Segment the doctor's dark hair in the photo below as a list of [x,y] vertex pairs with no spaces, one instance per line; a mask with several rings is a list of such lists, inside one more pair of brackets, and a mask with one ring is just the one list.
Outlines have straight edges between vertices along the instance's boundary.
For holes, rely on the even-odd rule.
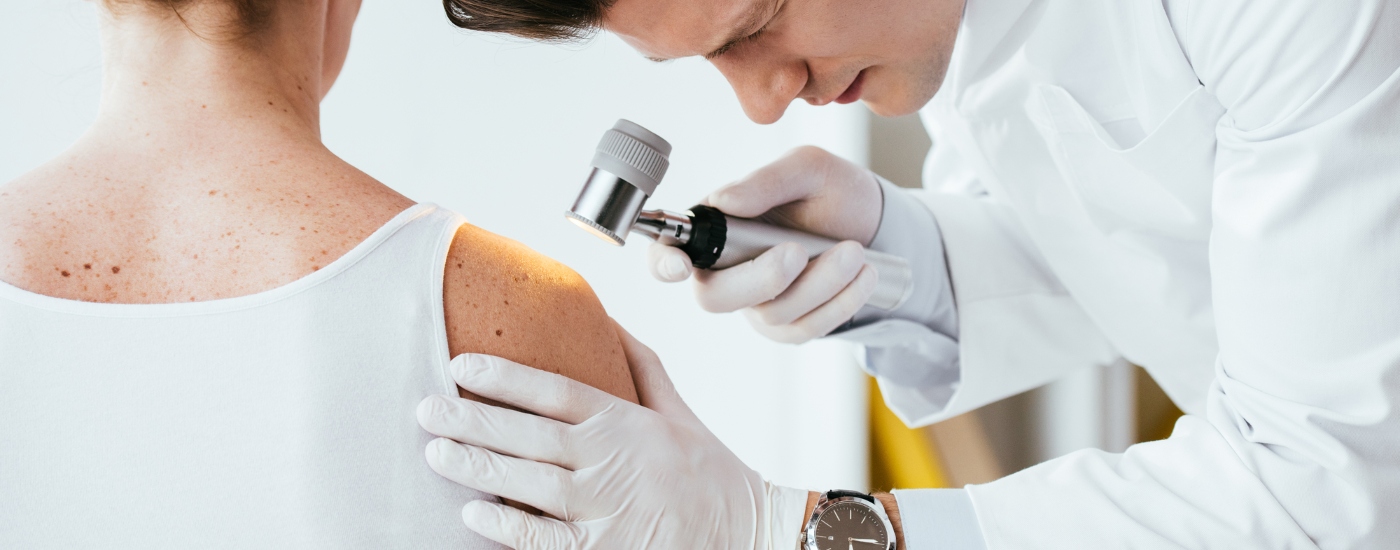
[[457,26],[469,30],[506,34],[533,40],[561,42],[585,39],[591,36],[599,27],[605,9],[611,6],[614,0],[443,0],[448,19]]

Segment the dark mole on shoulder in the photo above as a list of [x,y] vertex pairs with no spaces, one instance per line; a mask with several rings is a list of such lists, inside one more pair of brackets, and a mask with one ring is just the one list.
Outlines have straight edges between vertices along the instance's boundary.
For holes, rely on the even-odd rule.
[[504,304],[507,305],[509,305],[509,301],[508,300],[504,300]]
[[111,273],[115,274],[119,273],[121,268],[118,266],[113,266],[111,269]]
[[68,277],[71,275],[69,271],[65,270],[62,270],[61,272],[61,276],[64,277]]
[[502,336],[503,334],[503,330],[499,329],[498,328],[495,332],[496,335],[498,336]]
[[91,270],[92,266],[92,264],[90,263],[86,263],[82,265],[85,270]]

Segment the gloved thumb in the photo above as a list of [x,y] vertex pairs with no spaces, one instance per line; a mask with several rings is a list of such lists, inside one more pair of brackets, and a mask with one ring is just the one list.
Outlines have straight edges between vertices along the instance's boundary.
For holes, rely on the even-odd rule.
[[682,251],[674,247],[652,242],[648,250],[648,263],[650,271],[653,277],[664,282],[678,282],[689,278],[692,273],[692,265],[688,256]]
[[667,416],[675,414],[693,414],[675,389],[658,356],[649,348],[635,338],[613,320],[615,329],[622,344],[640,400],[641,405]]

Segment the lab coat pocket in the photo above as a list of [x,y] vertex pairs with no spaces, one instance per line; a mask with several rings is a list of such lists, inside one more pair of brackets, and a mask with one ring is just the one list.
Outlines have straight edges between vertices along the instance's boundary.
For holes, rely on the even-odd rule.
[[1157,127],[1136,144],[1121,144],[1062,87],[1039,84],[1028,99],[1027,110],[1048,145],[1058,171],[1095,226],[1106,235],[1145,232],[1175,238],[1198,240],[1208,237],[1210,226],[1210,206],[1214,167],[1215,126],[1225,109],[1202,86],[1186,96]]

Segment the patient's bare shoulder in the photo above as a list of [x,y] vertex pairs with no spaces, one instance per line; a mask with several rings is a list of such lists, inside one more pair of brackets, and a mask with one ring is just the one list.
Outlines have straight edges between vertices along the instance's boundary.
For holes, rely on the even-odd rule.
[[578,380],[633,402],[639,401],[620,342],[605,311],[588,284],[574,271],[514,241],[467,224],[460,227],[449,250],[444,281],[444,305],[450,352],[454,356],[463,353],[486,353],[559,374]]

